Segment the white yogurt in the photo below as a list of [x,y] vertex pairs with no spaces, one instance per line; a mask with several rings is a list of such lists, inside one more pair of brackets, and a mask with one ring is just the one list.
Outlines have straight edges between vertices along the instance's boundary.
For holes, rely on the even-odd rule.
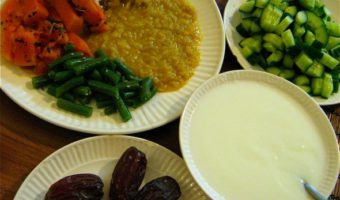
[[304,189],[300,179],[304,179],[313,185],[318,185],[325,174],[327,162],[325,148],[317,126],[313,122],[306,111],[295,100],[276,88],[249,81],[234,81],[214,88],[200,100],[192,117],[192,122],[189,132],[190,150],[197,168],[208,185],[216,191],[222,199],[239,200],[301,200],[312,199]]

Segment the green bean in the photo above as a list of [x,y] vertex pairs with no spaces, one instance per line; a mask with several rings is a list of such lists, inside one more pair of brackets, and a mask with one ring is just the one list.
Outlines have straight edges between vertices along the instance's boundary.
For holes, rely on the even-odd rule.
[[[47,89],[47,93],[51,95],[52,96],[56,97],[56,90],[57,86],[56,85],[52,85],[52,84],[48,86]],[[64,93],[61,97],[63,99],[69,100],[70,101],[75,102],[75,96],[72,94],[68,92]]]
[[50,77],[48,78],[53,80],[55,76],[56,72],[55,70],[50,70],[47,74],[47,76]]
[[110,70],[115,71],[116,71],[117,66],[116,65],[114,61],[112,60],[111,59],[108,66]]
[[122,92],[129,91],[134,91],[139,89],[140,87],[140,86],[139,82],[135,81],[124,81],[126,82],[122,82],[118,84],[118,87],[119,91],[124,91]]
[[64,53],[66,53],[67,54],[75,51],[75,46],[71,43],[67,43],[69,44],[64,45]]
[[152,88],[153,83],[152,79],[149,77],[144,78],[141,82],[140,97],[140,101],[144,102],[148,101],[151,97],[152,95],[151,90],[151,86]]
[[62,71],[55,73],[53,80],[56,82],[60,82],[68,80],[74,76],[74,75],[73,71],[69,70],[65,70],[67,71]]
[[117,82],[119,82],[121,77],[120,76],[120,75],[111,70],[110,70],[107,68],[104,68],[100,69],[100,71],[101,75],[107,79],[108,81],[109,82],[115,85],[119,83]]
[[114,104],[114,103],[113,99],[108,99],[110,100],[106,100],[96,101],[96,104],[97,108],[103,108]]
[[107,56],[103,49],[97,49],[94,53],[95,57],[98,58],[103,57],[107,57]]
[[73,89],[73,91],[74,94],[84,97],[85,96],[90,96],[92,95],[92,91],[90,87],[86,86],[79,86]]
[[83,76],[79,76],[81,77],[76,77],[69,80],[64,83],[56,88],[56,96],[59,97],[64,93],[76,87],[85,83],[85,80]]
[[119,99],[114,99],[116,105],[121,118],[124,122],[125,122],[129,121],[132,117],[130,112],[129,112],[128,108],[121,97],[117,98]]
[[40,75],[42,76],[37,76],[32,78],[32,82],[33,88],[41,88],[47,85],[51,82],[48,76],[49,75]]
[[117,107],[114,105],[113,105],[106,107],[104,110],[104,114],[106,115],[110,115],[117,112]]
[[96,59],[84,62],[72,67],[71,69],[74,71],[77,76],[80,75],[84,74],[95,69],[96,68],[100,66],[107,66],[109,59],[106,57],[102,57],[104,58],[96,58]]
[[89,61],[93,61],[95,59],[91,57],[83,57],[81,58],[72,59],[65,61],[64,66],[68,69],[70,69],[75,66],[79,64],[81,64]]
[[102,76],[99,71],[95,69],[95,70],[92,71],[88,76],[89,78],[94,80],[103,81],[104,80]]
[[68,100],[72,102],[75,102],[75,96],[73,94],[69,93],[65,93],[60,97],[63,99]]
[[135,75],[132,71],[132,70],[127,67],[120,59],[116,58],[113,61],[113,62],[116,66],[118,70],[124,74],[124,75],[128,77],[132,76],[136,76]]
[[92,90],[108,95],[116,99],[120,98],[119,97],[119,92],[117,88],[118,87],[112,86],[111,85],[98,81],[91,80],[89,81],[88,82],[89,87],[90,86]]
[[86,117],[90,117],[92,115],[93,109],[91,107],[75,103],[72,102],[67,100],[61,99],[59,98],[57,101],[57,105],[58,107],[67,111],[73,112],[73,113],[85,116]]
[[137,93],[134,91],[130,91],[126,92],[122,92],[121,94],[123,99],[126,100],[137,96]]
[[49,64],[48,65],[49,70],[51,70],[61,65],[66,61],[72,59],[79,58],[83,56],[83,53],[81,52],[72,52],[70,53],[65,55],[55,60]]
[[56,96],[56,90],[57,86],[53,85],[49,85],[47,88],[47,93],[51,95],[52,96]]

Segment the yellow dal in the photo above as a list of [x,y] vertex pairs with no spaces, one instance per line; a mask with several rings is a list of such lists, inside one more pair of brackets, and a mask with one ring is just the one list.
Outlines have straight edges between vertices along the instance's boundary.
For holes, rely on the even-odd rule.
[[100,48],[104,49],[110,56],[120,58],[138,75],[142,77],[150,76],[154,78],[155,84],[159,91],[171,91],[176,90],[184,86],[194,73],[195,68],[198,66],[200,59],[199,47],[201,39],[200,30],[195,9],[187,0],[131,0],[125,4],[121,4],[116,0],[112,2],[106,13],[108,19],[109,31],[101,34],[91,36],[88,40],[89,45],[92,50]]

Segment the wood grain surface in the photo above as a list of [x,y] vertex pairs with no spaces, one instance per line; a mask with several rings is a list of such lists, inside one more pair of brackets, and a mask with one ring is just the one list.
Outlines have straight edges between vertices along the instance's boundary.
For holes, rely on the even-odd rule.
[[[0,95],[0,200],[12,200],[16,192],[27,175],[46,157],[58,149],[70,143],[80,139],[93,136],[69,130],[53,125],[38,118],[27,112],[10,100],[1,90]],[[154,130],[132,135],[153,141],[164,146],[181,156],[178,139],[178,135],[179,119]],[[340,133],[340,105],[323,108],[328,115],[331,121],[339,139]],[[227,71],[241,68],[227,46],[222,71]],[[338,184],[330,198],[340,200],[340,184]],[[225,5],[225,0],[216,0],[222,11]]]

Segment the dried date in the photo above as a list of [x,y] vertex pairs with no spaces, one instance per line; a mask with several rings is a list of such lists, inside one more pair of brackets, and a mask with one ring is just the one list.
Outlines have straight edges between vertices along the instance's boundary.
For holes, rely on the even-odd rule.
[[178,200],[181,195],[181,191],[179,185],[176,180],[169,176],[164,176],[159,178],[158,178],[151,181],[146,184],[137,194],[134,199],[135,200]]
[[103,183],[100,177],[96,175],[92,174],[77,174],[75,175],[67,176],[54,183],[49,189],[45,196],[45,200],[67,200],[65,199],[72,200],[100,200],[103,196]]
[[129,147],[123,154],[120,158],[113,172],[112,177],[110,188],[110,200],[128,200],[133,199],[135,195],[136,195],[145,175],[147,160],[144,153],[140,151],[134,147]]

